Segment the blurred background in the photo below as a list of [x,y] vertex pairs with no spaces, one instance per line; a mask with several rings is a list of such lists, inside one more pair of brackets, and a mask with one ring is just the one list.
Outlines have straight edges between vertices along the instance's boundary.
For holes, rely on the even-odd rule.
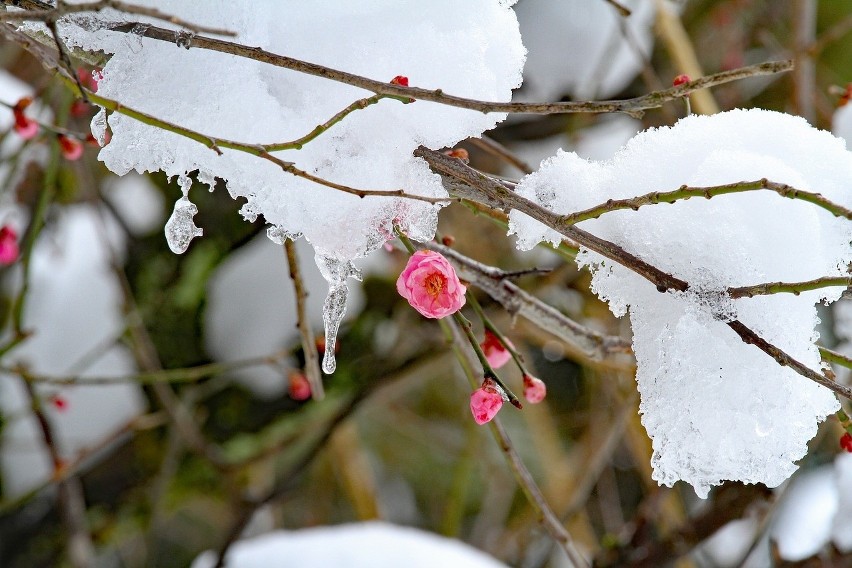
[[[19,234],[21,259],[0,269],[0,372],[0,567],[68,566],[78,564],[68,549],[87,549],[94,565],[107,567],[188,566],[203,550],[216,549],[238,536],[379,519],[462,540],[513,567],[565,567],[567,559],[538,521],[489,431],[470,420],[469,385],[438,325],[417,315],[393,287],[407,255],[383,249],[362,262],[364,285],[356,285],[340,335],[337,372],[326,377],[324,401],[301,400],[298,377],[305,360],[296,326],[295,297],[283,248],[266,238],[263,222],[246,223],[226,190],[193,193],[204,235],[179,257],[168,249],[162,227],[181,188],[160,174],[113,176],[97,160],[97,146],[86,145],[80,160],[64,160],[52,136],[24,141],[14,133],[12,110],[0,107],[0,223]],[[842,429],[833,418],[823,424],[797,474],[779,489],[728,483],[700,501],[689,486],[659,487],[651,478],[649,440],[639,421],[633,362],[627,354],[593,363],[553,336],[508,314],[483,293],[479,301],[549,388],[543,404],[500,413],[511,439],[550,504],[585,553],[599,566],[852,566],[852,525],[852,469],[837,445]],[[852,76],[852,1],[804,1],[520,0],[515,7],[529,55],[517,101],[630,98],[670,86],[681,72],[694,77],[771,60],[796,59],[796,72],[733,82],[692,96],[692,111],[710,113],[737,107],[758,107],[802,115],[819,128],[852,137],[852,116],[845,105]],[[579,322],[607,334],[630,338],[629,321],[618,321],[588,289],[589,275],[548,248],[517,254],[500,221],[455,204],[442,211],[439,231],[461,253],[503,270],[549,269],[517,280],[520,286]],[[622,115],[514,116],[488,134],[533,168],[560,148],[603,161],[641,129],[673,123],[686,112],[682,101],[674,101],[637,119]],[[0,39],[0,102],[9,107],[27,95],[35,99],[27,114],[85,136],[95,109],[77,101],[20,46]],[[850,350],[852,312],[846,299],[822,314],[821,344]],[[319,336],[325,285],[304,242],[297,243],[313,329]],[[524,174],[475,142],[463,142],[474,167],[515,179]],[[506,380],[519,389],[520,373],[507,367]]]

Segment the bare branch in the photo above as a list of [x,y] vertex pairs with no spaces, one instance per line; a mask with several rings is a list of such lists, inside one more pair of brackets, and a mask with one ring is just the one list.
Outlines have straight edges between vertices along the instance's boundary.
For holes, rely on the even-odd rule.
[[709,199],[715,196],[733,193],[740,193],[759,190],[767,190],[772,191],[785,198],[801,200],[814,204],[828,211],[835,216],[852,220],[852,210],[837,204],[817,193],[797,189],[786,184],[772,182],[765,178],[755,181],[745,181],[715,186],[699,187],[690,187],[685,185],[676,190],[665,192],[653,192],[633,198],[612,200],[578,212],[565,215],[561,218],[561,222],[567,226],[576,224],[585,220],[598,218],[605,213],[618,210],[630,209],[634,211],[646,205],[665,203],[670,203],[695,197],[702,197]]
[[297,325],[300,334],[305,361],[305,373],[311,388],[311,395],[316,400],[322,400],[324,396],[322,378],[314,335],[307,317],[306,308],[306,301],[308,294],[302,279],[295,243],[288,238],[284,244],[290,275],[294,286],[295,292],[297,319]]
[[89,12],[99,12],[106,9],[110,9],[129,14],[149,17],[161,21],[168,22],[196,33],[205,33],[233,37],[237,35],[229,30],[198,25],[179,18],[156,9],[127,3],[117,0],[100,0],[93,2],[74,4],[66,4],[58,1],[57,6],[49,9],[40,9],[37,3],[29,2],[28,10],[13,12],[8,11],[0,13],[0,22],[7,21],[55,21],[70,14]]
[[749,286],[735,287],[728,288],[727,292],[733,298],[752,297],[758,295],[765,295],[781,293],[790,293],[797,295],[802,292],[830,287],[838,287],[842,286],[847,287],[852,286],[852,277],[828,277],[828,276],[807,281],[799,282],[780,282],[766,283]]
[[[210,50],[246,58],[351,85],[379,94],[413,98],[486,113],[520,113],[537,114],[622,112],[634,116],[640,116],[644,110],[658,108],[668,101],[678,100],[691,92],[750,77],[775,74],[792,70],[791,60],[764,63],[722,72],[696,79],[685,84],[626,100],[549,102],[543,103],[493,102],[460,97],[448,94],[441,89],[425,89],[414,87],[406,87],[372,79],[351,73],[269,52],[258,47],[251,47],[223,40],[195,35],[189,47]],[[144,30],[137,29],[136,33],[149,38],[176,43],[174,31],[148,25]],[[135,23],[125,23],[109,28],[115,31],[129,33],[135,28]]]

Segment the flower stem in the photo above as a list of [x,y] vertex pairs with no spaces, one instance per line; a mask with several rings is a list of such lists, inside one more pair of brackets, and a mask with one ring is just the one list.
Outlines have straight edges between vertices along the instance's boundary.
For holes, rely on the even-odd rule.
[[488,317],[485,313],[478,301],[472,293],[468,292],[467,297],[470,304],[473,309],[482,322],[483,326],[489,331],[495,335],[512,357],[515,363],[523,375],[529,375],[522,356],[510,343],[507,339]]

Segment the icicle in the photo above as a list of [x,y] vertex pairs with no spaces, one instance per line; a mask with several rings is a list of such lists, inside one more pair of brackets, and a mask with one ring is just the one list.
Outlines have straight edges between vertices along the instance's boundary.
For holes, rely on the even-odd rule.
[[322,366],[323,370],[327,375],[332,373],[336,370],[335,349],[339,326],[345,313],[347,297],[349,292],[346,280],[349,276],[361,281],[361,272],[349,261],[344,261],[317,254],[316,262],[323,276],[329,284],[329,291],[323,307],[323,319],[325,331],[325,348]]
[[175,204],[172,214],[165,225],[165,235],[169,247],[175,254],[181,254],[186,251],[192,239],[203,234],[203,230],[195,225],[193,218],[198,212],[197,206],[188,199],[188,194],[192,181],[187,175],[180,175],[179,180],[183,195]]

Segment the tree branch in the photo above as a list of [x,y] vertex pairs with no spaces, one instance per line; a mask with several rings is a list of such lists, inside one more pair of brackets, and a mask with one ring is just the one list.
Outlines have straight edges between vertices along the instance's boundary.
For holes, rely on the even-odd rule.
[[765,178],[755,181],[745,181],[706,187],[691,187],[684,185],[676,190],[664,192],[653,192],[632,198],[611,200],[581,211],[562,216],[560,222],[567,226],[591,219],[595,219],[608,212],[627,209],[636,210],[643,206],[662,203],[670,203],[695,197],[701,197],[709,199],[718,195],[764,190],[772,191],[783,197],[808,202],[824,209],[835,216],[852,220],[852,210],[835,203],[818,193],[797,189],[786,184],[773,182]]
[[[465,197],[478,196],[479,200],[506,210],[516,209],[555,230],[590,250],[598,253],[622,265],[647,279],[663,294],[669,290],[685,291],[690,287],[687,282],[663,271],[629,253],[617,245],[574,227],[560,224],[561,217],[539,205],[516,194],[497,182],[455,160],[421,146],[414,154],[427,161],[433,170],[454,178],[468,186]],[[823,374],[811,369],[782,350],[768,342],[738,320],[725,322],[745,343],[753,345],[777,361],[780,365],[789,367],[805,377],[852,401],[852,389],[834,381]]]
[[791,293],[797,296],[802,292],[831,287],[838,287],[842,286],[847,287],[852,286],[852,277],[828,277],[828,276],[807,281],[799,282],[782,282],[766,283],[749,286],[737,287],[728,287],[727,292],[733,298],[752,297],[758,295],[766,295],[780,293]]
[[[442,89],[428,89],[401,86],[277,54],[258,48],[203,36],[194,36],[189,47],[210,50],[246,58],[362,88],[377,94],[405,97],[483,112],[543,114],[623,112],[633,116],[641,116],[642,112],[649,109],[658,108],[668,101],[677,100],[694,91],[750,77],[775,74],[791,70],[793,65],[790,60],[763,63],[722,72],[696,79],[686,84],[626,100],[596,101],[580,101],[533,103],[484,101],[446,94]],[[175,31],[148,25],[144,30],[136,29],[135,33],[148,38],[175,43]],[[111,31],[130,33],[137,24],[131,22],[110,26]]]
[[305,362],[305,373],[311,388],[311,394],[314,400],[322,400],[324,396],[322,378],[314,335],[307,317],[305,304],[308,294],[302,279],[295,243],[291,239],[286,239],[284,245],[290,276],[294,286],[296,303],[297,325],[301,339]]

